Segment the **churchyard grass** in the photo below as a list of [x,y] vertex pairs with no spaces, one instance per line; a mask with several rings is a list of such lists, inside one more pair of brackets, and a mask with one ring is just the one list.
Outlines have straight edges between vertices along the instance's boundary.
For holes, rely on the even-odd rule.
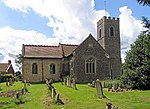
[[[104,88],[104,92],[105,98],[99,99],[97,96],[96,89],[88,86],[87,84],[77,84],[77,90],[68,87],[58,82],[53,84],[56,90],[56,92],[60,94],[60,99],[66,104],[64,105],[58,105],[56,104],[51,106],[47,106],[43,105],[43,102],[46,97],[51,95],[46,85],[47,84],[32,84],[29,86],[27,86],[27,88],[29,92],[24,95],[23,95],[22,99],[24,102],[24,104],[18,104],[20,105],[15,104],[15,97],[10,98],[0,97],[0,102],[8,102],[8,104],[3,106],[0,106],[0,109],[4,109],[8,108],[13,109],[49,109],[47,108],[54,109],[62,109],[60,108],[64,107],[64,109],[105,109],[106,105],[106,102],[110,102],[114,105],[112,106],[117,106],[122,109],[148,109],[150,106],[150,90],[144,91],[136,90],[125,92],[108,92],[106,88]],[[1,92],[9,90],[21,90],[22,86],[23,88],[23,84],[22,82],[18,82],[14,85],[16,86],[6,86],[5,83],[0,83],[1,87],[0,93]]]

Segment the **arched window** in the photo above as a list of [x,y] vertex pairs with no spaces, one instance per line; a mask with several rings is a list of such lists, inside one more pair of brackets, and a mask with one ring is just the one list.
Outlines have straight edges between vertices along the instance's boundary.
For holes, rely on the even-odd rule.
[[110,36],[114,36],[114,28],[112,27],[110,27]]
[[101,35],[101,28],[99,31],[99,38],[103,37]]
[[88,73],[95,73],[96,71],[96,67],[95,63],[96,65],[96,60],[94,58],[90,58],[86,60],[85,63],[85,72]]
[[37,74],[38,72],[38,65],[35,63],[33,63],[32,66],[32,74]]
[[50,74],[55,74],[55,64],[51,63],[53,64],[50,64]]

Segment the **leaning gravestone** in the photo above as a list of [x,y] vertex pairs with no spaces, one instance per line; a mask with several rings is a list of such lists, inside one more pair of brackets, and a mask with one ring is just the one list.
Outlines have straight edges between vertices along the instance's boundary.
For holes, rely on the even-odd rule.
[[102,86],[100,81],[101,80],[97,79],[95,84],[97,92],[97,94],[99,98],[103,98],[104,97],[103,92]]
[[52,97],[53,99],[56,95],[56,92],[54,88],[52,88]]

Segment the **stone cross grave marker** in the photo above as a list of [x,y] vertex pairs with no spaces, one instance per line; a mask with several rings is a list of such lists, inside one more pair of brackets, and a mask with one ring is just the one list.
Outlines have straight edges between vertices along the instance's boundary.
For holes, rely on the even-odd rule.
[[97,94],[99,98],[103,98],[104,97],[103,92],[102,86],[100,80],[98,79],[97,78],[96,82],[95,86],[96,85]]

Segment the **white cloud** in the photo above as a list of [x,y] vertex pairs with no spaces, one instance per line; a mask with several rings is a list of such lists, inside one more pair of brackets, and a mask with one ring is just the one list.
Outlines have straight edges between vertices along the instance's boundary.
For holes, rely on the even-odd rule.
[[[105,11],[103,10],[95,10],[94,7],[95,5],[94,0],[77,0],[73,1],[69,0],[4,0],[5,5],[13,9],[18,10],[24,13],[29,13],[31,9],[32,10],[37,14],[42,17],[44,17],[48,19],[47,26],[51,27],[53,30],[53,38],[49,38],[43,34],[37,32],[32,30],[28,31],[24,30],[16,30],[12,28],[8,27],[1,28],[0,31],[0,36],[4,36],[3,37],[0,41],[0,55],[0,59],[6,60],[6,58],[8,58],[19,53],[21,49],[21,45],[24,44],[35,44],[56,45],[60,42],[65,43],[79,44],[81,42],[91,33],[96,37],[96,22],[105,15]],[[132,16],[132,11],[125,6],[126,7],[122,7],[118,10],[122,13],[119,15],[120,19],[120,23],[122,46],[122,48],[125,48],[122,56],[124,59],[124,51],[125,51],[130,48],[129,47],[129,43],[130,45],[135,39],[142,29],[142,26],[140,21],[136,19]],[[109,16],[109,12],[106,12],[107,16]],[[14,55],[10,55],[10,53],[12,54]]]
[[130,49],[130,44],[134,42],[139,34],[140,34],[140,32],[144,30],[143,26],[141,21],[136,19],[136,18],[132,16],[132,10],[130,9],[126,6],[122,7],[118,10],[122,13],[119,15],[120,21],[120,25],[121,39],[122,57],[124,61],[125,56],[125,52]]
[[44,35],[35,31],[31,30],[30,31],[22,30],[16,30],[10,27],[2,27],[4,28],[0,28],[0,36],[3,36],[0,39],[0,60],[3,62],[7,62],[8,60],[12,60],[13,64],[14,65],[15,65],[14,62],[15,56],[19,54],[20,52],[21,54],[22,44],[39,44],[48,45],[52,44],[50,45],[55,45],[59,43],[59,40],[55,38],[48,38]]

